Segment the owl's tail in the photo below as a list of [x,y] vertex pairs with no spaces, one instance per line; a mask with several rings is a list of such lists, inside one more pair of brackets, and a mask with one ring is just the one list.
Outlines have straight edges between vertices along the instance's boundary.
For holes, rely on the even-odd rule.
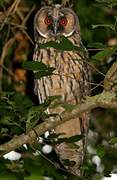
[[63,135],[59,138],[69,137],[77,135],[82,135],[80,134],[84,133],[82,134],[86,136],[84,138],[74,143],[74,145],[69,143],[64,142],[55,146],[55,150],[57,154],[58,155],[61,162],[67,171],[74,175],[79,176],[82,174],[81,169],[83,163],[85,152],[87,131],[88,127],[88,114],[84,113],[82,117],[80,118],[73,119],[64,123],[60,125],[55,128],[55,131],[57,134],[62,133],[66,134],[64,135]]

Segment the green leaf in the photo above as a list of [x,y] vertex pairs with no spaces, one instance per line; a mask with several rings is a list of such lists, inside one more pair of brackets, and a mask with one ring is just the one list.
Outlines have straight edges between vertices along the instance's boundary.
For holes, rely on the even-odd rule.
[[117,50],[117,46],[113,46],[115,47],[111,47],[104,49],[104,50],[97,53],[96,55],[92,56],[92,59],[100,60],[100,61],[108,58]]
[[47,69],[48,68],[44,63],[36,61],[26,61],[24,62],[23,62],[22,66],[24,69],[34,71],[43,70],[43,71]]
[[33,128],[34,128],[37,123],[38,123],[40,119],[40,117],[41,119],[44,114],[45,109],[46,110],[50,103],[51,102],[47,101],[46,102],[41,104],[38,106],[34,106],[29,109],[27,115],[26,127],[26,131],[28,131]]
[[[32,158],[25,158],[24,161],[24,168],[25,172],[29,172],[29,175],[31,176],[25,177],[26,180],[30,177],[32,180],[32,177],[37,177],[37,175],[40,179],[44,171],[44,164],[42,167],[41,162],[38,155],[37,157],[33,157],[33,153],[32,155]],[[35,178],[33,179],[35,180]]]
[[58,144],[58,141],[55,141],[60,137],[58,136],[62,136],[66,134],[65,133],[61,133],[55,134],[57,133],[52,133],[51,135],[50,133],[48,137],[44,139],[46,143],[46,139],[48,143],[48,141],[50,141],[54,144]]
[[79,149],[81,147],[77,145],[78,144],[72,143],[67,143],[68,146],[73,149]]
[[23,111],[24,113],[24,110],[30,108],[33,104],[30,98],[27,96],[20,93],[15,93],[12,97],[11,99],[14,103],[15,101],[15,107],[17,111]]
[[95,48],[105,48],[105,45],[99,42],[93,42],[95,43],[90,43],[86,46],[90,48],[92,47]]
[[99,145],[97,149],[97,154],[100,158],[104,157],[105,153],[105,149],[103,145]]
[[77,135],[67,138],[59,138],[57,142],[58,143],[66,142],[67,143],[73,143],[79,141],[83,138],[84,138],[84,135]]
[[63,162],[65,166],[69,166],[72,167],[77,163],[75,161],[71,161],[68,159],[64,159]]
[[84,138],[84,135],[76,135],[74,136],[73,136],[69,138],[68,138],[67,142],[70,143],[76,142],[82,140],[80,139]]
[[85,50],[81,47],[74,46],[72,42],[68,39],[66,37],[62,37],[60,40],[60,42],[50,41],[46,43],[43,44],[39,44],[39,46],[41,49],[52,48],[59,50],[66,51],[73,51],[74,50],[79,51],[83,51]]
[[0,119],[0,123],[5,125],[9,125],[12,124],[11,119],[11,117],[7,115],[6,115],[2,116],[2,118]]
[[27,62],[23,62],[22,67],[23,65],[23,68],[28,70],[35,71],[37,71],[34,73],[34,77],[37,79],[40,79],[42,77],[52,75],[52,74],[55,69],[54,67],[50,67],[41,62],[35,61],[30,61],[32,62],[25,61]]
[[1,134],[7,134],[8,130],[7,128],[2,128],[1,130]]
[[57,139],[60,135],[64,135],[62,133],[58,134],[52,133],[53,134],[49,134],[48,138],[45,138],[50,140],[53,139]]
[[43,176],[40,176],[37,174],[32,173],[30,176],[24,178],[24,180],[44,180]]
[[38,72],[34,73],[34,77],[37,79],[40,79],[41,77],[48,76],[52,75],[54,70],[56,69],[52,67],[48,68],[44,69],[46,70],[38,70]]
[[113,137],[109,142],[110,145],[113,145],[117,143],[117,137]]

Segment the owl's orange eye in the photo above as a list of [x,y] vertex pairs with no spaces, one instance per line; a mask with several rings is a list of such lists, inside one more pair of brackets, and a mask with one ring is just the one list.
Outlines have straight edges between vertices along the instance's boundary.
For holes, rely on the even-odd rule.
[[52,23],[52,18],[50,17],[46,17],[44,21],[46,25],[51,25]]
[[61,18],[59,21],[60,25],[65,26],[67,25],[67,19],[65,18]]

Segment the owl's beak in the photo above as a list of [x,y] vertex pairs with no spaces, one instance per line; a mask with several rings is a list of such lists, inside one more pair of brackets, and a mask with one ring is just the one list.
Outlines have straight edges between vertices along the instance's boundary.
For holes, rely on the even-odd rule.
[[52,31],[53,35],[57,36],[59,33],[59,29],[58,20],[55,19],[53,23],[53,26]]
[[58,26],[57,19],[56,21],[55,19],[54,23],[53,27],[54,25],[53,30],[53,32],[56,36],[57,32],[58,27],[56,26]]

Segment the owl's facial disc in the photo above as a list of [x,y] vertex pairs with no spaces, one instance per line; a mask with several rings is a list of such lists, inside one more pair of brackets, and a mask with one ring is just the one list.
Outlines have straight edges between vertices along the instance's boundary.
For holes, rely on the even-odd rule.
[[77,28],[78,30],[79,25],[78,23],[78,19],[74,12],[71,9],[62,7],[62,6],[55,5],[51,7],[48,6],[40,9],[36,15],[35,18],[36,31],[43,37],[46,38],[50,37],[54,37],[63,36],[68,37],[72,35]]

